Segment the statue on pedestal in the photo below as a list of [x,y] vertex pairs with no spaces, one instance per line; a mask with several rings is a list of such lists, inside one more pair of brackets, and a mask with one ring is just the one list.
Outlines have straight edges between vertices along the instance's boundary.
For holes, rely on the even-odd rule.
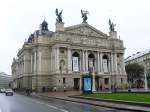
[[87,18],[88,20],[87,14],[89,14],[89,12],[84,10],[81,10],[81,13],[83,20],[82,24],[83,23],[87,23]]
[[62,21],[62,12],[64,10],[61,10],[61,12],[58,12],[58,11],[57,7],[55,12],[57,17],[56,20],[56,22],[61,23]]
[[111,32],[115,31],[115,26],[117,25],[112,22],[111,21],[109,18],[109,24],[110,28],[109,26],[110,31],[113,31]]

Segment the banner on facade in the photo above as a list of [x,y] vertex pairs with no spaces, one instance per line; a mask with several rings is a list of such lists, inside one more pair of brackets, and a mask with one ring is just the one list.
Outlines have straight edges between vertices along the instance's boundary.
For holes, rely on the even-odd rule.
[[89,68],[93,68],[94,66],[93,59],[89,59]]
[[103,59],[103,72],[106,72],[104,73],[108,72],[108,64],[107,59]]
[[79,61],[78,57],[73,57],[73,71],[78,72],[79,70],[79,62],[77,61]]

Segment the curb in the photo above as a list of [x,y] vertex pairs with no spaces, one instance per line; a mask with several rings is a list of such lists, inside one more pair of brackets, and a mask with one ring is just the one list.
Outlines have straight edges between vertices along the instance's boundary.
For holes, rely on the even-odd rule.
[[75,96],[70,96],[68,97],[75,98],[82,99],[96,101],[100,101],[113,103],[124,104],[136,106],[146,107],[150,107],[150,103],[138,102],[130,101],[118,100],[108,99],[104,99],[89,97]]
[[[41,95],[34,96],[36,95],[32,96],[35,97],[40,98],[44,99],[43,98],[47,100],[50,98],[52,99],[56,99],[61,100],[74,102],[87,104],[91,105],[104,107],[117,109],[122,110],[126,110],[140,112],[150,112],[150,110],[142,110],[141,108],[141,110],[133,108],[124,108],[115,106],[100,104],[96,104],[88,102],[83,101],[79,101],[71,99],[60,98],[56,97],[52,97]],[[71,95],[70,97],[72,97]],[[78,99],[79,99],[79,98],[78,97]],[[87,98],[87,100],[88,100],[88,99]]]

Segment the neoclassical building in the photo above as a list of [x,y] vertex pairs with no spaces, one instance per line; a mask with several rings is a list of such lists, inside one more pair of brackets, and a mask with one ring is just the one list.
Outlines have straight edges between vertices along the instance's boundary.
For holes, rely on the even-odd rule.
[[131,55],[133,56],[128,56],[125,60],[125,65],[136,63],[138,63],[138,64],[143,66],[144,68],[144,75],[143,80],[145,88],[146,89],[150,88],[150,49],[147,49],[147,50],[140,52],[136,52],[138,53]]
[[65,86],[67,90],[80,90],[82,86],[82,81],[81,79],[83,75],[88,75],[91,68],[95,74],[95,84],[96,90],[100,90],[111,89],[114,87],[121,88],[126,88],[127,84],[127,78],[125,70],[124,61],[124,51],[125,49],[123,45],[123,41],[117,38],[117,32],[114,30],[110,30],[109,35],[106,34],[95,28],[84,21],[80,24],[68,27],[64,27],[64,23],[58,20],[55,25],[56,27],[55,31],[48,30],[48,23],[44,20],[41,25],[41,28],[33,33],[23,45],[22,48],[18,51],[17,58],[14,58],[12,64],[11,69],[12,67],[12,73],[14,81],[14,88],[29,88],[38,90],[40,91],[44,86],[48,90],[53,90],[54,88],[58,90],[62,90]]

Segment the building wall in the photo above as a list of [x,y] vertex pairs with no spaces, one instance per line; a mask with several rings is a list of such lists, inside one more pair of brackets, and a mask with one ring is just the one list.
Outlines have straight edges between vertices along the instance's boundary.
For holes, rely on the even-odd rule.
[[[52,91],[55,87],[59,90],[63,90],[64,87],[69,90],[76,89],[81,89],[82,85],[81,79],[82,75],[88,74],[90,69],[89,68],[91,62],[94,67],[94,72],[97,78],[97,87],[104,89],[110,89],[115,86],[118,88],[125,88],[127,83],[127,79],[124,66],[123,60],[124,52],[123,41],[118,39],[116,32],[111,32],[111,35],[109,36],[95,29],[91,26],[87,24],[82,24],[64,29],[66,31],[60,31],[62,32],[57,31],[49,34],[51,32],[40,31],[44,33],[41,33],[37,38],[36,35],[31,43],[26,42],[23,46],[23,48],[19,51],[17,56],[18,58],[13,60],[12,67],[12,73],[16,87],[19,88],[28,88],[40,90],[44,87]],[[78,56],[78,60],[79,71],[73,71],[73,59],[75,52]],[[105,78],[109,78],[108,80],[109,84],[105,84]],[[104,66],[108,66],[108,70],[106,70]],[[90,55],[94,57],[95,58],[91,58]],[[90,59],[95,61],[90,61]],[[113,37],[110,36],[113,34]],[[114,39],[114,35],[116,36]]]
[[125,59],[125,64],[127,65],[128,64],[137,63],[143,66],[144,68],[144,75],[143,80],[145,83],[145,75],[147,78],[148,86],[150,89],[150,51],[148,48],[148,50],[141,52],[136,53],[138,54],[133,54],[133,55]]
[[0,88],[9,88],[9,85],[12,81],[12,76],[9,75],[3,72],[0,72]]

